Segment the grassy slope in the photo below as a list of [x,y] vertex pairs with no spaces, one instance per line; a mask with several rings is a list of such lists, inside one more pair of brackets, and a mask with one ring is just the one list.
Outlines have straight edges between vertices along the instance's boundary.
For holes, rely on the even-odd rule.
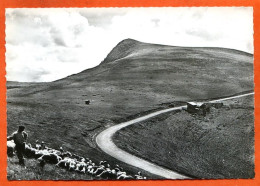
[[136,155],[144,158],[166,167],[197,178],[254,178],[254,132],[253,99],[250,97],[229,101],[225,101],[225,104],[230,106],[219,109],[214,109],[205,117],[190,114],[185,111],[181,111],[176,113],[165,114],[147,121],[125,128],[118,132],[114,137],[115,143],[121,148]]
[[[162,103],[200,99],[205,99],[218,96],[225,96],[253,89],[253,60],[252,55],[234,50],[214,48],[198,48],[176,47],[147,44],[131,40],[125,40],[117,45],[103,62],[97,67],[90,69],[55,82],[35,84],[24,87],[14,87],[14,84],[7,84],[7,104],[8,135],[20,124],[24,124],[29,132],[29,143],[37,139],[46,141],[51,146],[55,148],[59,146],[83,156],[89,156],[98,161],[103,157],[108,158],[95,146],[94,137],[98,132],[127,118],[160,107]],[[83,104],[85,99],[92,100],[90,105]]]

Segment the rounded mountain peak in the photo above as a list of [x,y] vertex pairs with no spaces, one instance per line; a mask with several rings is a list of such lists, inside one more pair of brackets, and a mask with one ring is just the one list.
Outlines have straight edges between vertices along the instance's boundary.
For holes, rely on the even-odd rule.
[[131,45],[140,43],[142,43],[138,41],[130,38],[126,39],[125,39],[118,43],[118,45]]
[[141,44],[142,43],[138,41],[133,39],[127,39],[123,40],[117,44],[107,56],[104,60],[103,63],[106,63],[123,58],[132,53],[139,44]]

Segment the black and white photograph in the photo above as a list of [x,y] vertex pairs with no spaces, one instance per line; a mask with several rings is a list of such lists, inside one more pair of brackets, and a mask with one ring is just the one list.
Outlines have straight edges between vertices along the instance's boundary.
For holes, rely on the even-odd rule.
[[255,179],[254,116],[254,70],[253,7],[178,7],[110,8],[7,8],[5,14],[6,53],[7,139],[7,180],[170,180],[211,179]]

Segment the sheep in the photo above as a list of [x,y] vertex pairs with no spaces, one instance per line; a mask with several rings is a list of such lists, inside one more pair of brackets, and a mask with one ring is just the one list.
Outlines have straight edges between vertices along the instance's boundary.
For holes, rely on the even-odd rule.
[[104,179],[116,179],[117,177],[116,171],[113,169],[112,171],[110,168],[106,168],[103,172],[96,176],[101,178]]
[[70,157],[65,157],[65,158],[60,160],[56,165],[57,166],[61,167],[66,168],[71,171],[74,170],[75,170],[76,166],[76,160],[74,159],[68,158]]
[[95,163],[90,163],[92,164],[88,165],[87,170],[88,173],[92,175],[94,175],[96,170],[100,167],[98,166],[96,166]]
[[147,178],[142,176],[140,170],[135,176],[134,174],[134,178],[138,180],[146,179]]
[[40,149],[38,150],[43,150],[47,148],[44,141],[42,141],[40,145]]
[[102,165],[98,167],[93,174],[95,175],[99,175],[100,174],[104,171],[105,171],[105,167],[106,166]]
[[49,154],[48,150],[44,149],[45,150],[36,150],[35,157],[36,158],[40,158],[41,156]]
[[40,150],[41,146],[38,140],[36,140],[35,144],[35,148],[38,150]]
[[108,165],[107,161],[100,161],[99,165],[104,165],[105,167],[107,163]]
[[120,170],[121,171],[123,171],[123,168],[121,167],[117,164],[116,163],[116,168]]
[[59,155],[63,158],[68,157],[72,157],[72,154],[68,151],[64,152],[61,152],[61,155]]
[[56,166],[64,168],[68,168],[67,167],[68,162],[69,164],[68,159],[66,156],[65,158],[60,160],[56,165]]
[[59,150],[62,154],[64,152],[63,147],[60,147]]
[[51,153],[57,154],[55,155],[61,156],[62,154],[59,150],[53,149],[49,149],[47,150]]
[[118,180],[133,179],[133,177],[131,176],[129,176],[125,173],[127,172],[124,172],[118,168],[115,168],[116,173],[117,177]]
[[76,168],[76,159],[71,159],[70,163],[69,161],[69,166],[68,170],[71,171],[75,170]]
[[25,144],[25,151],[24,151],[26,156],[29,158],[34,158],[36,155],[37,149],[34,148],[29,145]]
[[118,178],[116,179],[121,180],[128,180],[135,179],[131,176],[126,174],[122,174],[116,177]]
[[80,160],[81,158],[81,157],[75,154],[73,154],[72,157],[73,158],[77,159],[75,160]]
[[44,154],[39,158],[38,159],[39,161],[44,160],[49,163],[56,164],[61,160],[62,160],[62,158],[56,154],[54,153],[50,153],[48,154]]
[[[25,155],[28,157],[32,157],[38,159],[39,165],[43,168],[46,163],[56,164],[56,166],[65,168],[71,171],[76,171],[80,173],[87,173],[95,176],[102,179],[117,179],[119,180],[146,179],[146,177],[142,176],[140,172],[133,176],[129,175],[122,170],[124,169],[117,164],[115,169],[111,169],[107,161],[100,161],[98,166],[94,163],[88,158],[84,158],[75,154],[72,155],[69,151],[64,151],[62,147],[60,147],[59,150],[47,147],[43,141],[40,145],[36,140],[35,148],[30,144],[25,144]],[[7,152],[8,156],[13,156],[15,151],[15,145],[13,141],[7,141]]]
[[7,154],[9,157],[13,157],[14,155],[15,150],[15,146],[16,146],[13,140],[9,141],[7,141]]
[[86,161],[85,163],[85,158],[81,158],[81,161],[80,162],[76,162],[76,167],[75,171],[82,172],[80,173],[85,173],[87,165]]

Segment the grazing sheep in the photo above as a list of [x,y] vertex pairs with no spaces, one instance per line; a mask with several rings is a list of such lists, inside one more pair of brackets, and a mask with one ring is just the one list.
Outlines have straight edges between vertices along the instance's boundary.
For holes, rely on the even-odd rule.
[[130,180],[135,179],[131,176],[126,174],[122,174],[118,176],[117,179],[120,180]]
[[[146,179],[146,177],[142,176],[141,172],[138,172],[136,175],[132,176],[123,171],[123,168],[118,165],[114,169],[110,168],[110,164],[106,161],[100,161],[98,166],[88,158],[84,158],[75,154],[72,155],[69,151],[64,151],[62,147],[59,148],[59,150],[47,147],[44,142],[39,143],[36,139],[35,149],[31,144],[25,144],[25,148],[24,153],[26,157],[39,159],[39,165],[43,168],[47,162],[48,163],[54,164],[59,167],[65,168],[70,171],[75,171],[81,173],[87,173],[102,179],[107,179],[116,180],[114,179],[123,180],[127,180],[138,179],[136,180]],[[7,141],[7,152],[8,156],[13,156],[15,151],[15,143],[12,141]]]
[[99,175],[100,174],[104,171],[105,171],[105,166],[104,165],[100,165],[95,171],[93,174],[95,175]]
[[114,169],[112,170],[109,168],[107,168],[100,174],[96,176],[99,177],[103,179],[117,179],[117,175],[115,170]]
[[62,152],[60,156],[63,158],[68,157],[72,157],[72,154],[68,151],[64,152]]
[[63,147],[60,147],[59,150],[62,154],[64,152]]
[[7,141],[7,154],[9,157],[13,157],[14,155],[15,150],[15,146],[16,146],[13,140],[11,141]]
[[25,153],[26,157],[31,158],[35,158],[36,156],[37,149],[34,148],[26,144],[25,145],[25,150],[24,155]]
[[51,153],[55,154],[59,156],[63,155],[62,154],[61,152],[55,149],[50,149],[48,150],[50,154]]
[[92,175],[94,175],[96,171],[99,167],[100,166],[96,166],[95,163],[90,164],[87,168],[87,172]]
[[40,160],[44,160],[49,163],[53,164],[57,164],[61,159],[62,161],[62,158],[56,154],[54,153],[50,153],[48,154],[43,154],[39,159],[38,157],[39,162]]
[[121,171],[123,171],[123,168],[121,167],[117,164],[116,163],[116,168],[120,170]]
[[107,161],[100,161],[99,165],[104,165],[105,167],[107,163],[108,165]]
[[147,178],[142,176],[140,170],[135,176],[134,174],[134,178],[138,180],[146,179]]
[[69,166],[68,170],[71,171],[75,170],[76,168],[76,159],[71,159],[70,163],[69,161]]
[[76,163],[76,167],[75,171],[76,171],[80,172],[85,173],[87,165],[85,162],[85,159],[82,159],[82,161]]
[[49,154],[48,150],[44,149],[45,150],[37,150],[35,154],[35,158],[40,158],[41,156]]
[[61,167],[66,168],[71,171],[75,169],[76,167],[76,163],[75,159],[72,159],[68,157],[64,157],[66,158],[60,160],[56,165],[57,166]]
[[60,160],[56,165],[56,166],[64,168],[67,168],[67,166],[69,162],[68,163],[68,159],[66,156],[65,158]]
[[38,150],[40,150],[41,146],[38,140],[36,140],[35,144],[35,148]]
[[38,150],[45,150],[47,148],[44,141],[42,141],[40,145],[40,149]]
[[118,168],[115,168],[117,179],[124,179],[126,176],[126,172],[124,172]]
[[81,157],[75,154],[73,154],[72,157],[73,159],[80,160],[81,158]]

